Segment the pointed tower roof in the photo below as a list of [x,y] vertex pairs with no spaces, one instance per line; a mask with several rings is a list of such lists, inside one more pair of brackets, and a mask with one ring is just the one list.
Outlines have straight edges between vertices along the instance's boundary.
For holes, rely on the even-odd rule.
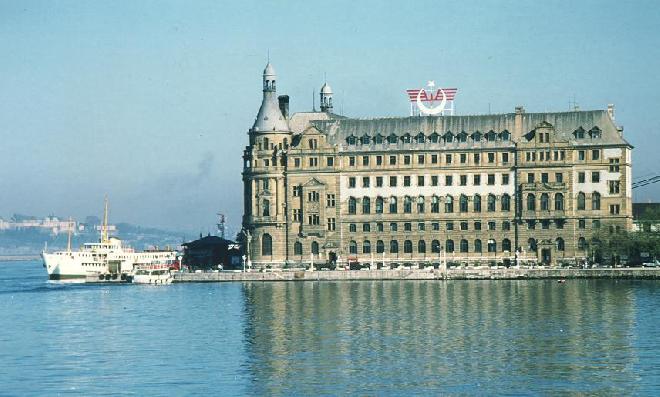
[[290,130],[287,119],[283,115],[280,109],[276,93],[276,75],[274,67],[269,62],[266,66],[263,73],[263,97],[261,106],[252,129],[257,132],[289,132]]
[[333,92],[331,88],[327,82],[326,83],[325,82],[321,88],[321,94],[333,94]]

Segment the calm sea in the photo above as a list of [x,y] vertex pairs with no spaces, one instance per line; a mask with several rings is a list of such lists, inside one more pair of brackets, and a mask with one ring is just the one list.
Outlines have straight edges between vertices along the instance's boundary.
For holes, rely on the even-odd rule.
[[660,281],[570,280],[561,285],[554,281],[426,281],[182,284],[158,287],[129,285],[102,286],[48,283],[40,261],[28,262],[0,262],[0,395],[325,395],[534,394],[563,393],[625,395],[660,395]]

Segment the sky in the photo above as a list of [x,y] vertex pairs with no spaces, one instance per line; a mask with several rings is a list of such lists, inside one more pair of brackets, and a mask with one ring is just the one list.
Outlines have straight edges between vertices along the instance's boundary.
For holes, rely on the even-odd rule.
[[[261,101],[261,74],[269,56],[278,74],[278,94],[289,94],[292,112],[312,110],[312,98],[326,79],[335,92],[335,110],[351,117],[407,116],[409,111],[405,90],[435,80],[438,85],[458,87],[456,114],[505,113],[522,104],[528,112],[566,111],[574,100],[581,109],[605,109],[609,102],[616,105],[616,122],[624,127],[624,136],[633,146],[633,180],[660,174],[658,162],[660,111],[660,2],[651,1],[520,1],[421,1],[393,3],[341,1],[133,1],[105,2],[16,0],[0,2],[0,217],[8,218],[14,213],[83,217],[102,214],[104,195],[109,196],[111,222],[125,222],[193,233],[213,231],[217,212],[225,213],[230,233],[239,230],[242,212],[241,156]],[[660,183],[634,190],[634,202],[660,201]]]

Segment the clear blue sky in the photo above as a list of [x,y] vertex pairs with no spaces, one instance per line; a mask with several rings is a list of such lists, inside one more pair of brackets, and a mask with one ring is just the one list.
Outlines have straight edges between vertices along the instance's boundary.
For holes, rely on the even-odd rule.
[[[460,87],[456,103],[458,114],[494,112],[511,112],[517,104],[531,111],[566,111],[573,94],[581,109],[601,109],[614,102],[617,122],[625,126],[624,136],[634,145],[634,172],[636,177],[660,172],[658,163],[660,115],[660,3],[652,1],[534,2],[412,1],[397,5],[363,1],[298,2],[138,1],[100,2],[0,1],[0,217],[20,213],[82,217],[101,212],[104,193],[111,198],[112,220],[191,231],[209,230],[222,209],[235,230],[242,214],[241,155],[261,99],[261,76],[268,50],[279,76],[278,92],[290,94],[292,111],[311,109],[312,90],[320,88],[325,73],[336,94],[335,103],[350,117],[407,116],[408,107],[403,90],[434,80],[439,84]],[[635,191],[636,201],[660,200],[660,184]]]

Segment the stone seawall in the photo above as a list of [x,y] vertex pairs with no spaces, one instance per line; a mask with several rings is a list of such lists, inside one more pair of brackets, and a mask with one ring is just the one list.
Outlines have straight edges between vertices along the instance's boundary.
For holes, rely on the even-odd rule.
[[343,281],[366,280],[470,280],[513,279],[560,279],[593,278],[642,279],[660,279],[660,269],[652,268],[580,269],[452,269],[445,272],[438,270],[373,270],[337,271],[288,271],[254,272],[182,273],[174,273],[174,282],[220,282],[243,281]]

